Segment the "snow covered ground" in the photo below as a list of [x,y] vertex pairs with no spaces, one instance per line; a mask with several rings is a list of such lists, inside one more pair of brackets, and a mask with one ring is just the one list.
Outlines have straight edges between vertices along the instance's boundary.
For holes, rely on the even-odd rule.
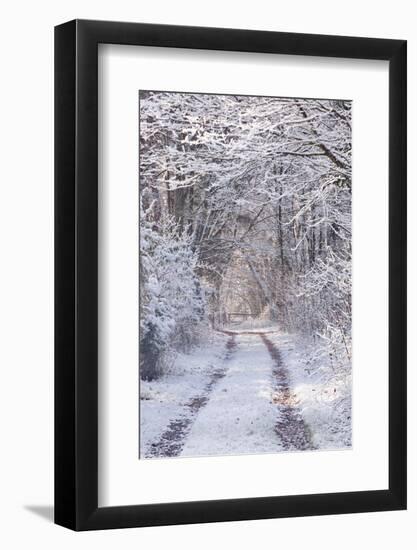
[[150,382],[140,380],[140,457],[144,459],[149,453],[151,444],[159,440],[172,420],[189,417],[190,411],[188,405],[191,399],[204,393],[204,389],[210,381],[212,375],[223,362],[226,354],[226,344],[228,336],[221,333],[212,333],[205,345],[189,354],[178,354],[168,374],[160,379]]
[[169,374],[154,382],[141,381],[140,458],[175,456],[183,457],[269,453],[284,451],[345,448],[351,445],[350,383],[344,378],[336,379],[330,367],[324,361],[320,367],[310,360],[316,352],[311,342],[277,331],[275,326],[258,330],[246,329],[240,333],[213,333],[206,345],[187,355],[178,354]]
[[350,365],[346,365],[345,372],[340,373],[340,369],[334,371],[329,363],[329,358],[318,354],[317,345],[310,340],[285,333],[276,332],[267,336],[279,349],[288,371],[294,396],[297,401],[302,416],[309,428],[313,447],[323,450],[328,449],[347,448],[352,445],[351,422],[351,382]]
[[201,410],[190,432],[182,452],[182,456],[215,455],[270,453],[282,451],[282,446],[274,430],[277,417],[277,409],[272,400],[272,374],[271,359],[260,337],[256,335],[243,334],[238,337],[236,350],[229,362],[227,373],[219,382],[213,392],[206,407]]

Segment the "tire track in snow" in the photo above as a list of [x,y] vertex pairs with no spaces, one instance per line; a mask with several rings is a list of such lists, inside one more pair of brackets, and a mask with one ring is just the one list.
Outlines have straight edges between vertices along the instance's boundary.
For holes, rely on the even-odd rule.
[[271,358],[263,342],[255,332],[236,332],[238,348],[230,361],[225,375],[216,386],[206,407],[200,412],[192,426],[181,453],[183,457],[212,456],[231,456],[270,453],[285,451],[275,430],[277,415],[277,406],[272,402],[273,388],[272,384],[273,378]]
[[221,367],[214,371],[211,376],[210,380],[204,389],[203,393],[190,399],[185,406],[185,415],[172,420],[157,442],[151,444],[149,449],[146,453],[146,458],[167,457],[174,457],[179,456],[183,448],[187,436],[193,424],[200,409],[206,405],[215,386],[218,381],[225,376],[227,369],[226,362],[231,358],[237,348],[236,335],[232,333],[228,333],[230,337],[226,344],[226,352]]
[[289,377],[288,372],[282,360],[281,355],[278,349],[267,337],[264,333],[258,333],[265,345],[273,361],[273,375],[275,383],[272,399],[274,403],[278,406],[279,416],[275,426],[275,431],[280,438],[282,446],[286,450],[304,450],[313,449],[310,439],[307,427],[298,408],[298,400],[290,388]]

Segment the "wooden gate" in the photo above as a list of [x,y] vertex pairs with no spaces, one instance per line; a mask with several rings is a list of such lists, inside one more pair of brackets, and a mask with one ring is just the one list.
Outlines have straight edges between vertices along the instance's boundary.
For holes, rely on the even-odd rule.
[[255,318],[259,316],[259,314],[249,313],[234,312],[230,312],[226,314],[227,316],[227,323],[231,323],[235,320],[246,320],[249,318]]

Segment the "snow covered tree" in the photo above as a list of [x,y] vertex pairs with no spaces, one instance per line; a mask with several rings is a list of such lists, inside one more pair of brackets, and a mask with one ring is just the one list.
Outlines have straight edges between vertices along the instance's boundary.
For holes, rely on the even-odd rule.
[[[240,308],[257,315],[265,312],[285,329],[322,339],[333,357],[341,345],[350,358],[351,334],[351,102],[338,100],[318,100],[163,92],[140,92],[140,174],[143,211],[141,215],[142,335],[142,355],[155,374],[164,348],[184,349],[188,335],[192,338],[196,324],[203,318],[222,320],[227,309]],[[203,288],[210,289],[210,295],[205,301]]]
[[196,275],[198,257],[191,245],[191,238],[185,229],[181,231],[173,219],[165,216],[159,219],[157,227],[152,219],[153,206],[144,211],[141,203],[140,212],[140,237],[141,259],[140,263],[141,287],[140,303],[141,307],[140,322],[141,333],[140,346],[142,362],[142,375],[144,379],[150,380],[159,376],[162,366],[163,354],[175,340],[176,349],[187,349],[192,343],[195,326],[204,319],[205,313],[204,307],[205,303],[203,293]]

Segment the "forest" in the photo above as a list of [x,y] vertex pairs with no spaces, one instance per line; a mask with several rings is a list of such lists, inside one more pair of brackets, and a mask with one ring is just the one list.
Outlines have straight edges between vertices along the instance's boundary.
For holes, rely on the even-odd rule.
[[301,364],[306,377],[318,374],[335,388],[344,385],[343,414],[349,414],[345,399],[350,396],[351,352],[351,204],[352,190],[351,157],[351,101],[330,99],[310,99],[145,91],[139,92],[140,251],[140,376],[145,385],[169,375],[178,354],[189,355],[213,343],[213,335],[267,330],[292,337],[292,346],[298,349]]

